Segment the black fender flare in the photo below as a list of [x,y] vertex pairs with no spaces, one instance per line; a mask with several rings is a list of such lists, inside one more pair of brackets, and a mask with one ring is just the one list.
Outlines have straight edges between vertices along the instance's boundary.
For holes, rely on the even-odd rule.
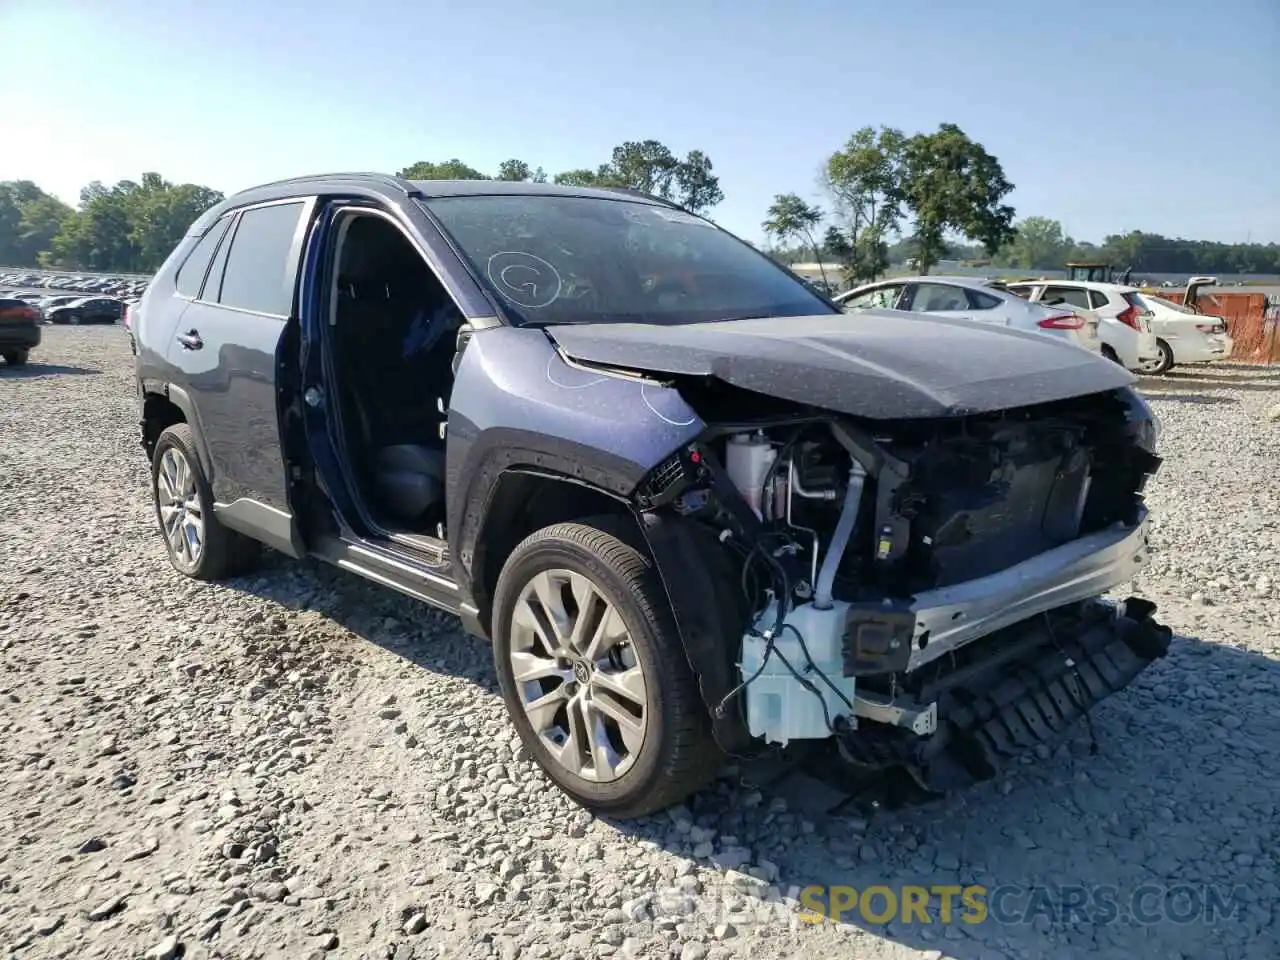
[[730,561],[711,532],[686,519],[662,510],[639,513],[639,524],[667,594],[683,646],[710,717],[713,735],[720,748],[731,757],[746,758],[763,750],[761,742],[751,736],[744,718],[742,691],[719,708],[739,684],[738,649],[750,616]]

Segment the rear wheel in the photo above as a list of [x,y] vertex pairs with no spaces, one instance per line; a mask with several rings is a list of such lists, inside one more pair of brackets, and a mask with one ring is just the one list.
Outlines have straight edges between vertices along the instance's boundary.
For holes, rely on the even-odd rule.
[[617,817],[639,817],[675,804],[709,780],[719,767],[709,719],[678,635],[663,587],[650,558],[634,544],[632,532],[612,517],[549,526],[527,537],[510,555],[499,578],[494,600],[493,632],[495,664],[504,700],[523,743],[551,780],[580,805]]
[[29,354],[29,349],[22,349],[4,351],[3,356],[8,365],[15,366],[23,366],[28,362]]
[[1157,341],[1159,355],[1158,359],[1143,362],[1140,369],[1142,373],[1149,375],[1161,375],[1174,368],[1174,355],[1168,343],[1161,339]]
[[1119,357],[1115,350],[1109,345],[1104,344],[1101,348],[1101,352],[1102,356],[1116,363],[1120,363],[1121,362]]
[[213,513],[213,493],[203,473],[190,426],[183,423],[169,427],[162,432],[155,445],[152,470],[152,489],[156,515],[170,560],[178,571],[195,579],[212,581],[235,575],[247,568],[261,550],[256,542],[224,527]]

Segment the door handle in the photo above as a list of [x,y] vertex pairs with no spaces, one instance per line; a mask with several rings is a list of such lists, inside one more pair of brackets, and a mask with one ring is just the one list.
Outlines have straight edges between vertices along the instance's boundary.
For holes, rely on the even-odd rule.
[[203,346],[203,342],[197,330],[191,329],[185,333],[177,336],[176,338],[183,348],[189,350],[200,350]]

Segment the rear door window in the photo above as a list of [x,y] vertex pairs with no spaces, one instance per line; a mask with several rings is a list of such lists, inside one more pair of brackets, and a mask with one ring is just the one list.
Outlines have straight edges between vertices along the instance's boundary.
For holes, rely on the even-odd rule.
[[919,312],[932,312],[961,311],[969,309],[969,302],[965,288],[935,283],[915,284],[911,305],[911,310]]
[[1048,305],[1053,305],[1057,303],[1061,303],[1087,310],[1092,309],[1087,290],[1073,287],[1049,286],[1045,290],[1041,300]]
[[230,245],[216,302],[225,306],[278,317],[286,317],[291,313],[297,264],[294,245],[300,219],[305,203],[300,200],[243,210]]
[[[1106,295],[1099,291],[1093,290],[1088,291],[1090,303],[1092,309],[1097,309],[1107,305],[1108,299]],[[1140,309],[1145,309],[1139,304]]]

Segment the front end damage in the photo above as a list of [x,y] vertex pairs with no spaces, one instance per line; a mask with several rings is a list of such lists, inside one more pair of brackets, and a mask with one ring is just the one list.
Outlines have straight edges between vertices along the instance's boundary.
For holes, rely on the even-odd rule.
[[1155,418],[1130,387],[992,413],[921,420],[875,421],[757,401],[761,398],[685,383],[680,391],[711,427],[651,472],[634,496],[721,746],[739,758],[797,743],[834,740],[846,762],[868,771],[903,766],[928,791],[944,791],[989,778],[1013,755],[1053,737],[1133,679],[1167,650],[1172,633],[1153,619],[1154,604],[1135,598],[1112,604],[1098,597],[1130,580],[1146,560],[1148,519],[1141,492],[1158,467]]

